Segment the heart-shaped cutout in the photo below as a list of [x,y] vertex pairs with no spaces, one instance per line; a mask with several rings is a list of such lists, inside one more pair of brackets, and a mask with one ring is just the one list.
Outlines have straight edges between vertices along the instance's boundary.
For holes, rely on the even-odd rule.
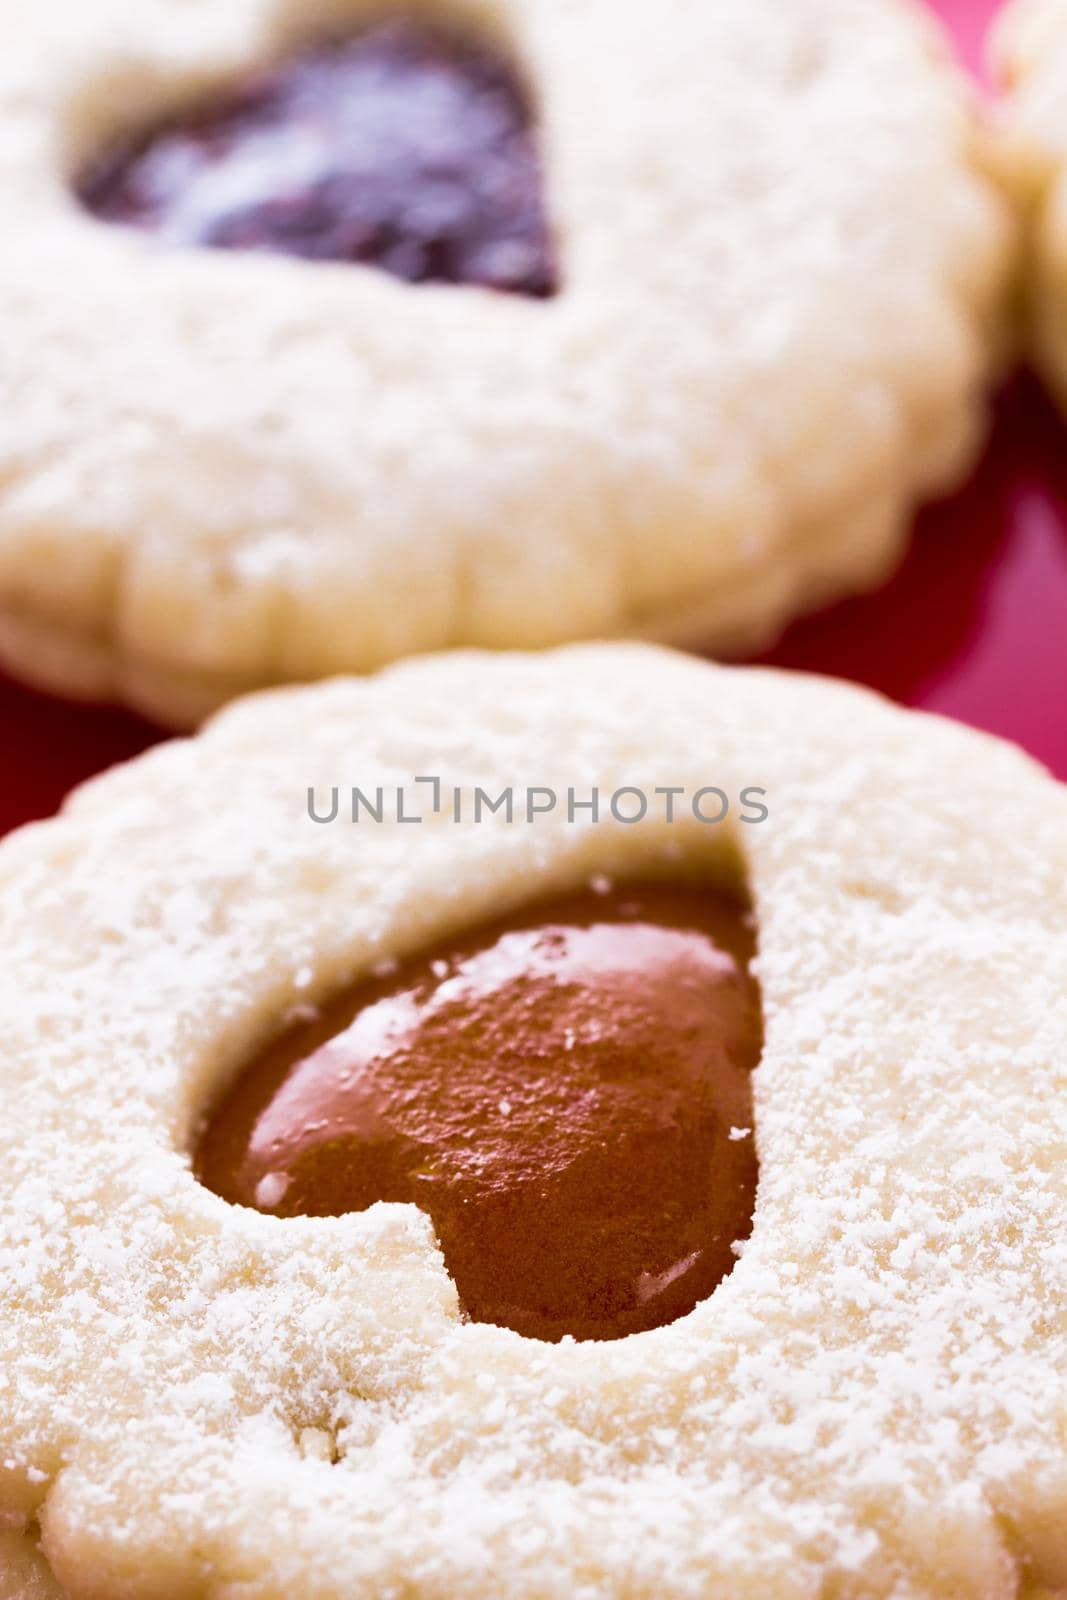
[[87,165],[75,185],[83,204],[102,220],[138,226],[174,244],[265,250],[310,259],[371,264],[406,280],[473,284],[540,297],[554,292],[556,270],[542,202],[540,164],[526,96],[516,74],[498,53],[409,20],[385,23],[348,39],[330,41],[262,68],[156,126],[115,143]]
[[735,1263],[734,1245],[751,1229],[757,1178],[750,1078],[761,1048],[760,996],[748,969],[754,949],[750,917],[732,897],[693,885],[646,883],[593,888],[551,901],[408,960],[396,972],[367,982],[289,1029],[243,1072],[208,1122],[195,1159],[199,1178],[222,1197],[282,1216],[343,1214],[383,1201],[414,1203],[430,1215],[467,1316],[543,1339],[610,1339],[669,1323],[707,1297]]

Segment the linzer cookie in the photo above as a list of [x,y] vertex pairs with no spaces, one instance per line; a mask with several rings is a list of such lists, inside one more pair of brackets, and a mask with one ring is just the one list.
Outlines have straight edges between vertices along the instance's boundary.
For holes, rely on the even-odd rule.
[[521,656],[465,654],[259,697],[79,791],[59,819],[21,832],[0,848],[2,1070],[0,1084],[0,1594],[94,1600],[351,1600],[355,1596],[802,1600],[1029,1600],[1067,1586],[1067,1339],[1063,1245],[1067,1224],[1067,803],[1063,789],[1009,745],[824,680],[713,667],[638,645]]
[[635,0],[501,0],[462,9],[430,3],[400,21],[288,0],[191,5],[188,0],[43,0],[27,8],[8,1],[0,90],[0,375],[0,655],[15,671],[74,695],[119,697],[182,724],[244,688],[375,667],[404,654],[459,644],[533,646],[606,633],[647,633],[726,652],[762,641],[798,610],[881,580],[898,555],[914,503],[952,483],[973,455],[1013,231],[982,169],[968,94],[931,22],[902,0],[669,0],[654,16]]

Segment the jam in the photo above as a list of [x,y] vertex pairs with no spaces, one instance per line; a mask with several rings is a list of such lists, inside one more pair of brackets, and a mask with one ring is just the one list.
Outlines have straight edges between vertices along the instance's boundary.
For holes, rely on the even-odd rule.
[[614,1338],[671,1322],[705,1299],[736,1262],[734,1244],[751,1230],[757,1178],[750,1076],[761,1051],[760,994],[748,970],[754,941],[743,906],[707,888],[680,884],[633,883],[559,897],[409,959],[388,975],[367,979],[310,1018],[295,1022],[242,1072],[210,1117],[194,1157],[199,1180],[226,1199],[280,1216],[340,1215],[383,1201],[411,1202],[429,1214],[467,1316],[544,1340]]
[[514,72],[497,55],[410,21],[383,24],[353,38],[320,45],[238,82],[183,115],[106,151],[79,176],[75,188],[82,203],[100,219],[152,231],[171,244],[278,252],[313,260],[371,264],[410,282],[468,284],[542,297],[555,289],[553,254],[541,196],[541,172],[529,105]]

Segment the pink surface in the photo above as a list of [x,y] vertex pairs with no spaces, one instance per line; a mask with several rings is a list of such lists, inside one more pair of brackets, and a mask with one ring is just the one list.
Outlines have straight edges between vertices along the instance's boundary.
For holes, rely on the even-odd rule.
[[920,514],[909,556],[896,577],[875,596],[850,601],[796,624],[766,659],[774,664],[837,675],[868,684],[906,704],[935,711],[1016,740],[1067,778],[1067,433],[1030,378],[1020,378],[1000,398],[992,443],[974,476],[960,495]]
[[[998,405],[997,425],[985,458],[968,486],[950,502],[922,513],[909,559],[897,577],[877,596],[851,601],[795,625],[766,660],[791,667],[843,676],[869,684],[907,704],[927,708],[1014,738],[1067,779],[1067,430],[1029,378],[1013,381]],[[0,724],[6,761],[0,796],[0,830],[51,812],[71,785],[150,744],[159,734],[123,713],[64,705],[0,680]],[[995,0],[939,0],[938,8],[950,23],[968,63],[977,70]]]
[[932,6],[946,21],[954,34],[958,49],[967,65],[978,74],[985,76],[985,47],[990,23],[1002,5],[1002,0],[931,0]]

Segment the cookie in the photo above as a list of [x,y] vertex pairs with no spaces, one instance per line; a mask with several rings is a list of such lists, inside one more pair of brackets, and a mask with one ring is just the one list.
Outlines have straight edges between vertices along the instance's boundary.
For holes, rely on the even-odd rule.
[[489,0],[462,13],[427,3],[409,24],[359,31],[343,7],[274,0],[191,6],[184,0],[105,0],[74,15],[64,0],[10,8],[0,95],[0,204],[8,218],[0,277],[0,476],[0,656],[15,671],[67,694],[120,697],[170,723],[188,723],[241,689],[374,668],[406,654],[453,646],[532,647],[605,634],[649,635],[729,653],[763,642],[795,612],[881,580],[899,555],[913,505],[959,478],[980,434],[1014,230],[988,179],[969,95],[932,21],[901,0],[672,0],[653,25],[637,0]]
[[1001,111],[1000,163],[1027,222],[1027,278],[1031,346],[1039,366],[1062,401],[1067,399],[1067,5],[1058,0],[1016,0],[1001,16],[995,38],[994,59],[1006,92]]
[[60,819],[26,829],[0,847],[5,1072],[0,1079],[0,1508],[74,1600],[493,1596],[889,1600],[1006,1600],[1067,1586],[1067,1326],[1065,1322],[1066,792],[1012,746],[823,679],[709,665],[636,644],[520,656],[462,653],[235,704],[195,739],[166,745],[80,789]]

